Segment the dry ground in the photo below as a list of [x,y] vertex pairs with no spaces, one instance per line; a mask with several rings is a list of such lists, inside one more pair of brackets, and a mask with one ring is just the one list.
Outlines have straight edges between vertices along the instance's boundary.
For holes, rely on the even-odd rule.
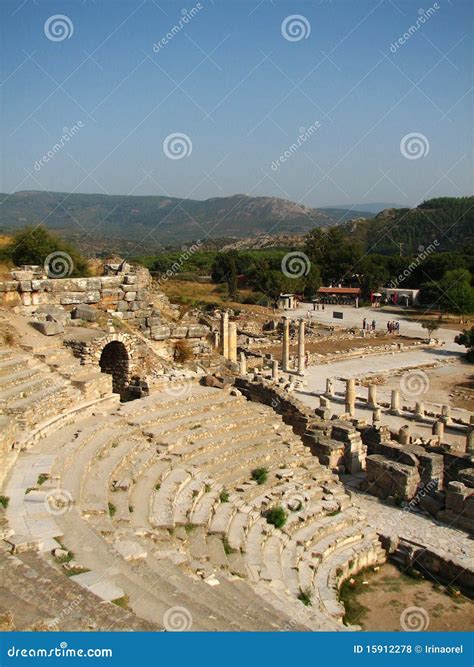
[[353,587],[347,582],[343,585],[342,596],[346,606],[346,622],[356,624],[368,631],[401,631],[400,616],[407,607],[421,607],[428,613],[429,625],[425,630],[434,631],[472,631],[474,627],[474,602],[452,589],[449,594],[442,586],[427,580],[415,578],[402,573],[394,566],[387,563],[376,572],[370,570],[360,574],[354,578],[356,582]]

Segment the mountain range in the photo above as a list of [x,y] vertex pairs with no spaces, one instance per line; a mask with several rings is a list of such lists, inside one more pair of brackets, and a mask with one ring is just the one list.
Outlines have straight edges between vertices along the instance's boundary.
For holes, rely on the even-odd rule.
[[199,200],[172,198],[161,196],[143,196],[63,193],[36,191],[23,191],[8,195],[0,195],[3,203],[0,208],[0,230],[11,231],[29,225],[42,224],[68,238],[82,244],[90,237],[94,239],[121,240],[130,244],[143,242],[147,247],[158,244],[169,245],[199,239],[257,237],[263,234],[288,233],[294,235],[303,234],[313,228],[335,225],[355,217],[372,217],[370,212],[355,212],[346,208],[325,210],[306,206],[276,197],[251,197],[243,194]]

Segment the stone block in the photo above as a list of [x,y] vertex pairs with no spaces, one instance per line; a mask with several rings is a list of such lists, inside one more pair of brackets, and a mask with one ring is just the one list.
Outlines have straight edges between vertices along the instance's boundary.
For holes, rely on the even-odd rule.
[[170,328],[167,326],[162,326],[156,326],[151,328],[151,338],[154,340],[164,340],[170,337]]
[[184,326],[176,326],[178,327],[174,327],[171,333],[171,337],[174,338],[185,338],[188,332],[188,327]]
[[81,319],[88,322],[95,322],[98,318],[98,311],[93,307],[85,304],[81,304],[73,309],[72,314],[73,319]]
[[19,284],[19,288],[21,292],[31,292],[32,290],[32,281],[30,280],[21,280]]
[[116,310],[119,312],[124,312],[128,310],[128,304],[126,301],[120,300],[117,303]]
[[123,282],[127,285],[134,285],[136,282],[136,276],[132,274],[127,274],[129,275],[125,275]]
[[98,291],[92,291],[88,292],[85,292],[84,299],[84,303],[98,303],[100,300],[100,292]]
[[117,288],[121,286],[122,282],[122,277],[120,276],[106,276],[100,278],[101,282],[102,289],[115,288]]
[[52,321],[48,321],[44,322],[35,322],[35,328],[41,333],[47,336],[56,335],[64,332],[64,326],[60,322]]
[[84,293],[80,292],[67,292],[63,295],[61,295],[60,300],[61,305],[72,305],[79,304],[84,302]]
[[199,338],[204,337],[208,334],[210,330],[208,326],[202,325],[192,325],[188,327],[188,332],[187,334],[188,338]]
[[136,299],[137,293],[135,292],[126,292],[124,295],[124,300],[127,301],[132,301]]

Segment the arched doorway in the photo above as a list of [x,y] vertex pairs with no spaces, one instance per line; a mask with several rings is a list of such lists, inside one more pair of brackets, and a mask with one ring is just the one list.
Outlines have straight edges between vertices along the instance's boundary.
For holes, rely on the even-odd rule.
[[125,345],[119,341],[112,341],[105,345],[101,353],[99,364],[102,372],[111,374],[113,379],[113,392],[120,394],[123,399],[127,390],[129,375],[129,356]]

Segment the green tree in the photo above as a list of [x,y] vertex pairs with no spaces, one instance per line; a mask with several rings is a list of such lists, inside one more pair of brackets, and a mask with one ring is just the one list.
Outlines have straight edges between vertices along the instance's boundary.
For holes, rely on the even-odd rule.
[[60,253],[68,255],[71,260],[71,266],[66,268],[67,272],[63,277],[70,275],[74,277],[90,275],[87,260],[72,246],[42,226],[37,227],[28,227],[18,232],[13,238],[6,250],[7,254],[16,266],[27,265],[43,265],[48,257],[54,253]]
[[439,328],[439,324],[435,321],[434,320],[430,320],[422,323],[422,328],[427,330],[429,335],[429,341],[431,342],[432,335],[434,331],[435,331]]
[[460,315],[463,321],[465,315],[474,312],[474,290],[471,286],[471,276],[470,272],[464,269],[457,269],[446,272],[440,283],[441,295],[440,300],[445,309],[453,313]]
[[474,363],[474,326],[469,330],[464,330],[462,333],[455,337],[455,342],[466,347],[468,350],[466,354],[467,359],[472,363]]

